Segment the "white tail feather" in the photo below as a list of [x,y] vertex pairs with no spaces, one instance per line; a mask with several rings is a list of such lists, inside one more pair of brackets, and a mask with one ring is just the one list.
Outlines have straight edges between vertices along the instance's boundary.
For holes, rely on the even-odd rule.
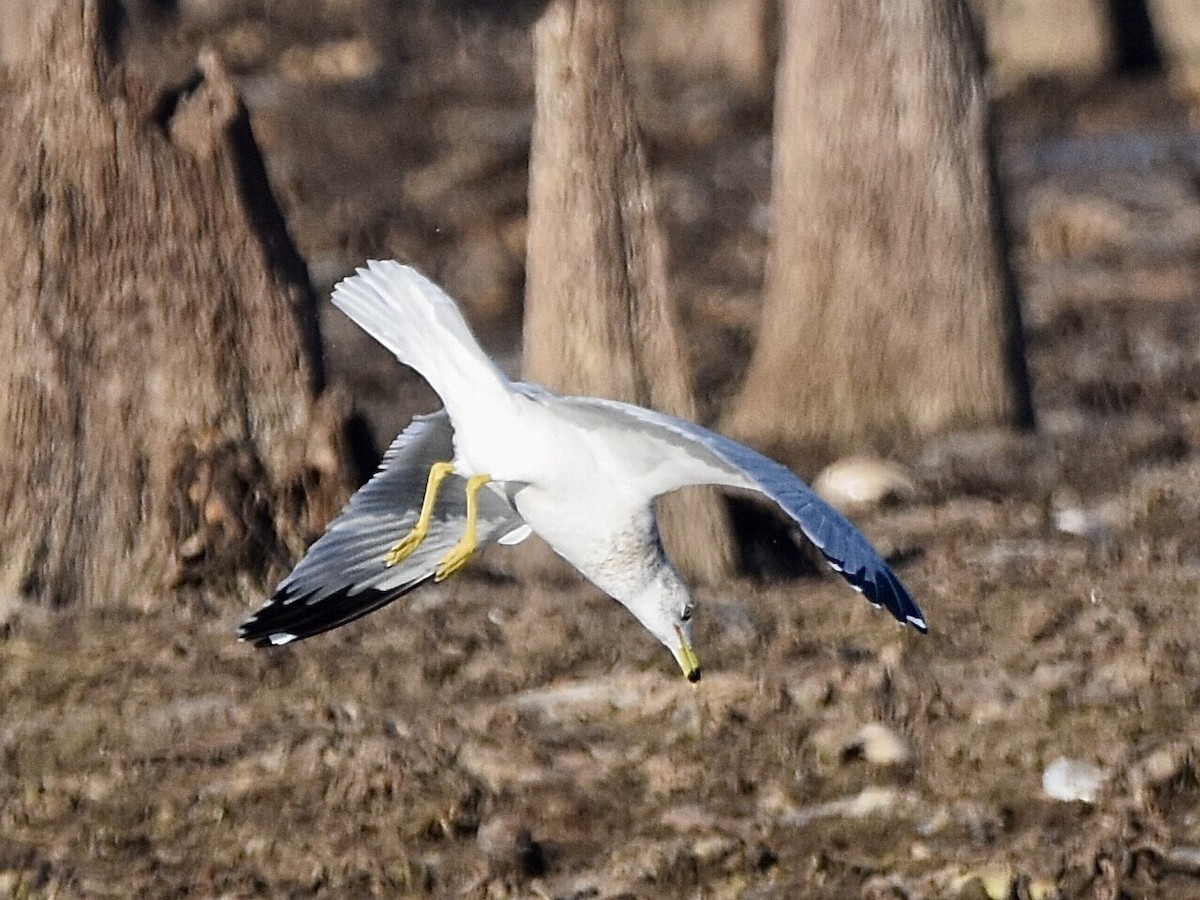
[[371,260],[364,269],[336,284],[331,302],[402,361],[421,374],[440,396],[453,416],[456,400],[467,392],[479,393],[495,386],[507,387],[508,379],[486,355],[475,339],[453,300],[415,269],[397,262]]

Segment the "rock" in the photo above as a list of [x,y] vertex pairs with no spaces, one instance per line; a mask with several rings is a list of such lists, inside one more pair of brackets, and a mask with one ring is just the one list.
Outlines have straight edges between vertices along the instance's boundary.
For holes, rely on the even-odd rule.
[[993,864],[974,869],[963,870],[952,878],[947,885],[952,893],[963,900],[1006,900],[1013,895],[1014,877],[1010,869],[1002,864]]
[[869,723],[862,727],[845,747],[843,751],[844,758],[861,758],[875,766],[898,766],[910,763],[913,759],[913,751],[907,740],[901,735],[882,723]]
[[871,456],[849,456],[831,463],[813,481],[813,489],[824,499],[841,510],[852,511],[874,507],[887,502],[912,499],[916,493],[916,484],[907,470],[899,464]]
[[1183,743],[1173,743],[1150,752],[1141,762],[1140,769],[1147,783],[1154,785],[1161,785],[1171,781],[1180,775],[1187,765],[1191,750],[1190,746]]
[[691,846],[691,853],[698,865],[709,866],[722,862],[736,853],[740,846],[740,842],[733,838],[722,835],[706,835],[696,839]]
[[1094,764],[1059,756],[1045,768],[1042,780],[1043,790],[1050,798],[1066,802],[1079,801],[1087,803],[1094,803],[1100,788],[1107,779],[1107,773]]
[[983,873],[980,880],[984,890],[990,900],[1008,900],[1012,893],[1013,879],[1011,872],[1004,868],[996,868]]
[[1103,504],[1090,506],[1084,503],[1077,491],[1059,486],[1051,493],[1048,513],[1055,529],[1060,532],[1083,538],[1096,543],[1106,543],[1112,539],[1116,522],[1120,514],[1119,504],[1112,501]]

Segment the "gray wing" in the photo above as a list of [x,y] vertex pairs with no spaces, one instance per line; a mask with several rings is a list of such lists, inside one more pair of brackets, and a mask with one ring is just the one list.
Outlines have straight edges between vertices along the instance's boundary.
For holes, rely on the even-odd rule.
[[595,429],[621,429],[639,433],[642,438],[655,441],[663,457],[678,460],[678,465],[657,471],[653,489],[656,494],[693,484],[711,484],[747,489],[767,497],[785,512],[824,556],[832,568],[875,605],[885,607],[896,619],[924,633],[929,629],[922,612],[900,580],[865,537],[848,519],[813,492],[804,482],[784,466],[746,446],[694,423],[638,406],[595,398],[561,397],[524,383],[520,389],[530,397],[555,406],[582,426]]
[[[319,634],[347,623],[389,603],[432,578],[441,559],[461,537],[465,526],[465,479],[451,474],[443,481],[428,535],[409,558],[390,568],[383,564],[388,550],[411,529],[419,514],[431,465],[453,459],[453,430],[447,413],[443,410],[416,419],[389,447],[375,476],[350,499],[349,503],[262,608],[239,627],[239,638],[264,646],[285,643]],[[477,534],[481,545],[508,535],[524,523],[507,499],[489,486],[480,492]]]

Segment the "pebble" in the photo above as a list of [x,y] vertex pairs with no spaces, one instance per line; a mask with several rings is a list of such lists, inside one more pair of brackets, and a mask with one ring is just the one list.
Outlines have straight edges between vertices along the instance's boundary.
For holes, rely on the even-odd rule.
[[1155,785],[1160,785],[1170,781],[1178,776],[1184,770],[1187,765],[1190,748],[1187,744],[1176,743],[1161,747],[1148,754],[1141,762],[1140,768],[1144,776],[1149,783]]
[[977,874],[983,889],[989,900],[1007,900],[1011,896],[1014,878],[1008,867],[997,866],[985,869]]
[[904,737],[884,724],[875,722],[864,725],[845,747],[844,752],[847,756],[859,756],[873,765],[889,767],[904,765],[912,761],[913,753],[911,746]]
[[1080,801],[1091,804],[1095,802],[1099,790],[1107,778],[1106,773],[1099,767],[1091,763],[1059,756],[1045,768],[1042,779],[1043,789],[1047,796],[1065,802]]
[[865,456],[850,456],[833,462],[817,475],[812,485],[817,494],[836,507],[843,510],[859,510],[876,506],[889,501],[910,499],[916,495],[916,484],[907,470],[898,464],[875,457]]

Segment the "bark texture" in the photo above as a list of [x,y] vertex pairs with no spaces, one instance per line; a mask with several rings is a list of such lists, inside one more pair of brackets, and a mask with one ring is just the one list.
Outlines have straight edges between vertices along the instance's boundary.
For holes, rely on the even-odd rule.
[[33,47],[32,32],[32,24],[36,0],[0,0],[0,65],[16,65],[28,58]]
[[776,57],[775,39],[776,31],[775,0],[639,0],[626,6],[628,18],[626,36],[629,41],[630,57],[691,79],[718,78],[757,98],[769,99]]
[[1191,103],[1193,111],[1193,123],[1200,119],[1200,10],[1194,0],[1149,0],[1148,5],[1157,40],[1161,44],[1172,80]]
[[772,239],[759,340],[739,395],[725,425],[731,433],[795,464],[877,442],[891,434],[925,435],[959,426],[1032,422],[1017,303],[1005,256],[990,153],[988,116],[969,16],[962,0],[792,0],[785,4],[784,50],[777,84]]
[[[527,378],[565,393],[597,395],[638,403],[688,418],[695,416],[688,365],[667,293],[664,246],[619,51],[620,4],[599,0],[553,0],[535,26],[536,112],[532,149],[523,372]],[[732,560],[732,546],[721,500],[709,489],[688,489],[664,499],[660,507],[664,542],[683,570],[694,577],[714,579],[727,574]]]
[[335,395],[318,400],[321,379],[311,289],[271,196],[243,107],[214,57],[203,61],[196,84],[179,97],[158,100],[112,61],[105,37],[104,3],[63,1],[39,4],[33,32],[39,51],[9,71],[0,93],[6,140],[0,145],[0,191],[7,211],[0,221],[0,422],[0,588],[51,603],[96,603],[136,594],[157,600],[165,587],[212,578],[232,580],[278,574],[340,505],[350,487],[341,402]]
[[1016,89],[1036,79],[1052,76],[1083,81],[1098,78],[1110,72],[1117,62],[1117,49],[1108,9],[1113,0],[972,0],[971,4],[983,29],[991,76],[1001,90]]

